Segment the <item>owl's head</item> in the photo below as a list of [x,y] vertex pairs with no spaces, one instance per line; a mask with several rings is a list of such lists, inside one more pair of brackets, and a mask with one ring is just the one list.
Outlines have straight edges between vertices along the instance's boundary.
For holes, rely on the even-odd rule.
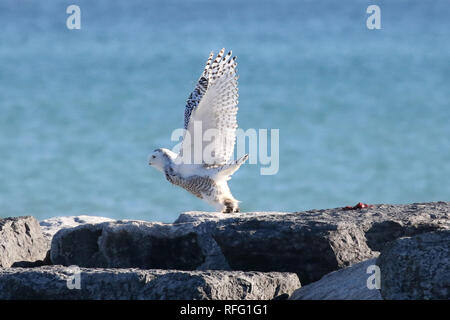
[[155,150],[154,151],[149,157],[149,165],[156,168],[158,170],[162,172],[164,172],[164,168],[168,165],[169,165],[173,156],[173,152],[167,149],[164,148],[160,148]]

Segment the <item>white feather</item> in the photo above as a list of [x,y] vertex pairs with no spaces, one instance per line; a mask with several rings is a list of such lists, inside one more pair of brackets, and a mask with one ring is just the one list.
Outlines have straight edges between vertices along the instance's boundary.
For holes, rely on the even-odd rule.
[[189,148],[191,157],[190,164],[194,158],[193,155],[196,150],[194,147],[194,137],[200,133],[193,132],[200,127],[195,127],[195,123],[201,123],[201,137],[208,129],[215,129],[215,134],[216,142],[212,150],[215,156],[210,159],[203,159],[202,155],[209,143],[204,141],[199,149],[203,153],[197,159],[202,159],[205,164],[224,164],[230,161],[233,154],[236,137],[238,102],[238,87],[235,57],[230,59],[232,51],[223,58],[222,57],[224,50],[223,48],[212,64],[210,68],[205,68],[204,77],[207,77],[208,81],[206,92],[202,95],[200,100],[190,113],[187,130],[190,136],[190,142],[183,142],[181,154],[185,148]]

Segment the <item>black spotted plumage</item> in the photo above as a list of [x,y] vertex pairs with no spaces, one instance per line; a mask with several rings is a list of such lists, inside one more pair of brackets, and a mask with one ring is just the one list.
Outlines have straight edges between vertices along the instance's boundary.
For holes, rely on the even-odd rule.
[[187,129],[191,115],[192,112],[199,103],[201,100],[208,87],[208,80],[204,77],[202,76],[199,80],[194,90],[189,96],[186,105],[184,119],[184,128]]

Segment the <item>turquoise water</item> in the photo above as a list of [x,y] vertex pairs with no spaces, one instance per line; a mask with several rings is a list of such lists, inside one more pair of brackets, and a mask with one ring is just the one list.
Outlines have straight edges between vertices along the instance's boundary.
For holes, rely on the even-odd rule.
[[[280,170],[275,176],[261,176],[258,165],[244,165],[231,181],[231,188],[243,211],[268,210],[301,210],[352,205],[360,201],[371,203],[403,203],[425,201],[450,200],[450,20],[450,3],[446,1],[225,1],[32,1],[0,0],[0,7],[0,216],[33,215],[40,219],[61,215],[89,214],[115,218],[172,221],[183,211],[211,210],[206,204],[167,182],[161,174],[147,165],[147,155],[157,147],[172,147],[171,131],[182,126],[185,101],[194,86],[209,52],[224,47],[233,49],[239,60],[240,94],[239,126],[243,128],[280,128]],[[67,6],[74,3],[81,7],[81,30],[67,30],[65,23]],[[381,7],[381,30],[367,30],[366,9],[372,3]]]

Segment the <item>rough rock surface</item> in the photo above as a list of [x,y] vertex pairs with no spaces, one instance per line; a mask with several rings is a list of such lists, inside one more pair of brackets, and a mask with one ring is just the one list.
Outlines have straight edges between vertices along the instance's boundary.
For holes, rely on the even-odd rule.
[[188,270],[202,270],[217,269],[226,270],[295,272],[299,277],[302,284],[308,284],[335,270],[376,257],[388,242],[401,237],[450,228],[450,202],[445,202],[402,205],[376,205],[370,208],[346,211],[341,208],[290,213],[264,212],[229,214],[189,212],[181,215],[174,224],[153,223],[138,221],[116,221],[61,230],[54,236],[51,251],[51,259],[54,264],[71,265],[78,265],[83,267],[154,268]]
[[272,299],[285,295],[289,295],[300,286],[298,278],[294,273],[271,273],[228,271],[188,271],[125,269],[91,269],[81,268],[77,270],[70,267],[56,266],[45,266],[31,269],[15,268],[0,269],[0,299],[96,299],[174,299],[178,300],[215,299],[227,300],[232,299]]
[[377,261],[381,271],[381,293],[384,299],[450,299],[450,230],[444,231],[427,233],[411,237],[398,239],[383,250]]
[[94,224],[111,221],[115,221],[110,218],[94,216],[81,215],[79,216],[68,216],[54,217],[40,221],[39,223],[41,227],[42,232],[44,236],[50,245],[52,239],[54,235],[58,231],[65,228],[73,228],[80,225],[89,224]]
[[44,260],[48,249],[48,247],[40,228],[38,221],[34,218],[29,216],[17,217],[0,219],[0,267],[9,267],[15,264]]
[[375,288],[371,289],[367,286],[368,278],[371,285],[372,281],[369,277],[374,274],[370,267],[375,265],[376,259],[371,259],[364,262],[358,263],[344,269],[327,274],[319,280],[296,290],[290,297],[291,300],[382,300],[382,298],[379,290]]

